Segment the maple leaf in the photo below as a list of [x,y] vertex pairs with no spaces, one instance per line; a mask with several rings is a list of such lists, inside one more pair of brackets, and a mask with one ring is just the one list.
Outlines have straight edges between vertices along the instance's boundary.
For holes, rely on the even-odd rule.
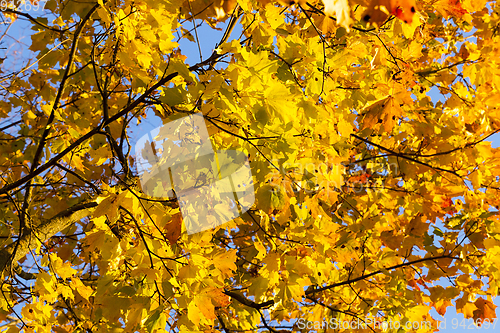
[[381,234],[381,240],[384,245],[394,250],[402,246],[403,236],[402,234],[398,234],[394,231],[383,231]]
[[465,318],[473,318],[474,316],[474,312],[478,309],[476,305],[473,303],[468,301],[466,298],[462,297],[456,301],[456,308],[458,313],[463,313]]
[[477,309],[473,311],[473,316],[475,323],[477,320],[480,324],[484,322],[484,320],[488,320],[488,322],[493,322],[494,319],[497,318],[495,310],[497,307],[494,303],[488,300],[486,300],[482,298],[478,298],[474,303],[474,304],[477,308]]
[[403,112],[401,108],[393,96],[389,96],[373,103],[365,107],[361,113],[361,123],[360,130],[370,128],[375,130],[383,127],[384,131],[389,132],[394,128],[399,118]]
[[237,4],[237,0],[219,0],[214,3],[214,6],[217,20],[219,20],[223,18],[227,15],[232,13],[232,12],[235,8]]
[[236,250],[232,250],[234,251],[221,252],[216,254],[212,257],[212,261],[213,265],[217,268],[223,276],[231,276],[233,271],[235,271],[237,268],[235,264],[236,260]]
[[276,210],[280,210],[284,208],[286,204],[287,198],[286,193],[284,187],[280,185],[270,184],[266,184],[260,188],[257,192],[256,196],[257,202],[263,211],[270,213]]
[[441,300],[437,302],[433,304],[433,305],[438,313],[442,316],[443,316],[446,314],[446,310],[448,306],[452,306],[452,305],[451,301],[447,300]]
[[433,4],[438,11],[446,18],[453,17],[460,17],[467,13],[467,11],[463,8],[460,0],[440,0]]
[[166,224],[164,228],[165,232],[165,237],[169,240],[170,244],[175,244],[179,238],[181,234],[182,226],[182,216],[180,212],[173,214],[170,221],[170,222]]

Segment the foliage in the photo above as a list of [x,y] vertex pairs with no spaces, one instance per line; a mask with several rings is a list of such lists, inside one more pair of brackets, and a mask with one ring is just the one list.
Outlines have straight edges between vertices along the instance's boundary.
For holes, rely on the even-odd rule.
[[[333,319],[339,322],[375,318],[379,321],[430,322],[434,326],[417,331],[433,331],[437,324],[428,312],[433,308],[443,315],[449,305],[479,323],[496,318],[492,297],[499,293],[500,241],[499,200],[500,150],[492,148],[487,140],[500,129],[500,25],[498,1],[423,0],[416,3],[402,0],[303,1],[237,0],[47,1],[43,15],[10,9],[1,11],[5,21],[28,20],[33,31],[29,47],[37,59],[25,59],[24,68],[7,69],[8,58],[2,66],[0,112],[4,125],[0,132],[1,204],[1,317],[8,332],[118,332],[303,330],[297,320],[316,322]],[[172,116],[203,112],[215,148],[243,150],[250,158],[258,201],[248,213],[220,227],[193,235],[184,232],[177,200],[152,198],[141,192],[134,163],[131,128],[153,117],[153,113],[167,123]],[[212,54],[195,63],[191,54],[189,64],[181,45],[198,40],[199,29],[210,30],[218,41]],[[432,102],[429,92],[440,93],[440,102]],[[366,330],[382,331],[380,325]]]

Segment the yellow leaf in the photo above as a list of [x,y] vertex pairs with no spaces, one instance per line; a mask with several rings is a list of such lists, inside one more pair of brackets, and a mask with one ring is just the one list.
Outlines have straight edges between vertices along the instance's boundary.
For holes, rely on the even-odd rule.
[[273,4],[270,3],[265,6],[265,15],[269,24],[270,24],[271,28],[275,30],[276,29],[283,24],[284,24],[284,18],[280,13],[282,9],[273,5]]
[[236,254],[238,250],[229,250],[227,251],[222,251],[216,254],[212,258],[212,262],[216,269],[220,271],[223,276],[226,277],[232,276],[232,271],[236,271],[237,267],[235,263],[237,259]]
[[350,8],[349,4],[347,0],[323,0],[324,6],[324,10],[326,15],[331,15],[335,14],[336,20],[339,25],[343,27],[348,31],[350,30],[350,25],[352,24],[352,20],[350,16]]
[[97,165],[101,165],[109,159],[112,155],[109,146],[106,145],[90,152],[91,155],[94,159],[93,164],[99,166]]
[[127,195],[127,191],[124,191],[119,194],[111,193],[100,202],[93,213],[93,217],[96,218],[105,215],[110,222],[114,222],[118,215],[118,208]]
[[264,94],[267,102],[274,112],[276,116],[280,118],[284,123],[288,123],[293,120],[293,116],[297,109],[297,105],[292,97],[292,95],[287,87],[279,82],[273,81],[271,85],[265,90]]
[[417,27],[421,25],[421,20],[422,16],[418,11],[413,17],[412,23],[408,24],[402,24],[402,28],[404,36],[409,39],[412,39],[415,31]]
[[469,12],[473,12],[482,10],[485,8],[487,1],[485,0],[464,0],[460,2],[465,10]]
[[75,277],[71,279],[70,286],[80,294],[84,299],[88,300],[89,298],[93,293],[93,289],[83,284],[81,280],[79,278]]
[[196,302],[196,297],[195,300],[191,301],[188,306],[187,309],[187,311],[188,319],[192,322],[197,326],[199,325],[201,319],[200,314],[201,312]]
[[363,15],[363,20],[378,25],[382,24],[387,19],[389,15],[393,15],[397,17],[406,23],[412,23],[414,14],[416,11],[416,7],[415,0],[372,0],[368,8]]
[[[462,1],[458,0],[439,0],[433,4],[434,8],[446,18],[453,17],[460,17],[468,12],[465,10],[462,6]],[[477,2],[481,2],[483,1],[479,1]]]
[[452,305],[451,301],[447,300],[438,300],[434,305],[435,308],[438,313],[442,316],[443,316],[446,314],[446,310],[448,306],[452,306]]
[[35,290],[41,295],[41,299],[45,300],[50,301],[58,297],[57,296],[54,277],[44,271],[42,271],[37,275],[37,279],[35,285]]
[[153,59],[150,54],[145,53],[141,53],[136,56],[137,60],[141,66],[145,68],[149,68],[153,60]]
[[37,117],[30,109],[26,114],[28,119],[32,120],[37,118]]
[[267,213],[271,213],[275,210],[280,210],[285,207],[286,199],[286,194],[284,188],[280,185],[267,184],[258,189],[256,196],[257,202],[257,206],[265,212]]
[[408,317],[410,321],[419,322],[428,315],[429,312],[431,308],[430,306],[423,305],[419,305],[412,308],[408,311]]
[[255,257],[255,259],[260,260],[264,258],[267,253],[267,251],[265,247],[260,240],[261,239],[257,239],[253,244],[258,253]]
[[213,322],[213,321],[216,317],[215,312],[215,308],[209,298],[202,296],[195,296],[194,301],[198,310],[209,322]]

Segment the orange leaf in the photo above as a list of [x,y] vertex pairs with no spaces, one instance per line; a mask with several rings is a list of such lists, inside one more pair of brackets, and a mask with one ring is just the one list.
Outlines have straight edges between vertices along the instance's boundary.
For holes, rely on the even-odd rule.
[[370,128],[374,129],[378,129],[382,125],[385,132],[390,132],[395,126],[399,118],[403,112],[398,102],[396,102],[395,97],[389,96],[370,105],[365,108],[367,112],[363,112],[364,117],[362,119],[362,123],[360,129]]
[[363,15],[363,20],[367,22],[374,23],[378,25],[382,24],[388,17],[389,15],[393,15],[402,20],[406,23],[412,23],[413,19],[413,16],[416,11],[416,7],[415,0],[372,0],[368,8]]
[[169,240],[170,244],[175,244],[180,236],[182,227],[182,217],[180,212],[173,215],[170,222],[165,226],[165,237]]
[[401,247],[403,241],[404,235],[400,234],[399,236],[395,231],[383,231],[381,234],[381,240],[383,244],[393,250],[395,250]]
[[417,284],[415,279],[411,280],[408,281],[408,286],[409,286],[419,291],[421,290],[419,286]]
[[220,307],[224,307],[228,306],[231,302],[229,296],[223,293],[223,289],[219,288],[216,288],[212,287],[202,293],[203,296],[205,296],[211,300],[214,306]]
[[434,6],[438,12],[442,14],[444,18],[449,18],[450,16],[455,17],[460,17],[467,13],[467,12],[462,6],[460,2],[460,0],[440,0],[434,4]]
[[426,217],[421,215],[418,215],[410,221],[410,222],[406,228],[407,235],[408,234],[409,234],[413,236],[423,236],[425,233],[429,228],[429,224],[430,223],[426,222]]
[[441,300],[433,304],[437,312],[442,316],[444,316],[446,312],[446,310],[448,306],[452,306],[452,304],[450,300]]
[[473,311],[473,318],[476,323],[479,318],[479,323],[481,323],[486,319],[488,319],[490,323],[495,318],[497,318],[495,311],[495,310],[497,306],[490,301],[482,298],[478,298],[474,303],[477,308],[477,309]]

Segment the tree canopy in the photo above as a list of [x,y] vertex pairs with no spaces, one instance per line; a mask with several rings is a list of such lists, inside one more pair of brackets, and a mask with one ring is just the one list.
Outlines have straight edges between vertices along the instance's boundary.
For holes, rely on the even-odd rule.
[[[496,319],[492,297],[497,296],[500,280],[500,150],[490,145],[491,136],[500,131],[500,7],[497,1],[475,0],[296,0],[194,0],[96,1],[54,0],[30,4],[15,0],[1,2],[1,47],[27,42],[8,38],[10,27],[22,22],[32,27],[26,46],[34,56],[14,60],[8,52],[0,69],[0,268],[1,274],[0,317],[7,332],[206,332],[309,331],[322,323],[362,323],[356,327],[341,324],[337,331],[381,332],[385,328],[374,323],[395,322],[419,332],[434,332],[440,318],[429,315],[431,308],[443,316],[450,305],[475,323],[485,325]],[[154,118],[159,126],[196,113],[202,113],[214,150],[239,150],[247,157],[253,177],[256,201],[249,210],[228,223],[197,233],[188,233],[176,197],[158,197],[142,189],[132,133]],[[212,54],[185,54],[186,45],[212,42]],[[200,41],[200,32],[210,31],[211,40]],[[224,209],[214,205],[214,214],[224,214]],[[389,332],[399,332],[404,328],[390,327]]]

